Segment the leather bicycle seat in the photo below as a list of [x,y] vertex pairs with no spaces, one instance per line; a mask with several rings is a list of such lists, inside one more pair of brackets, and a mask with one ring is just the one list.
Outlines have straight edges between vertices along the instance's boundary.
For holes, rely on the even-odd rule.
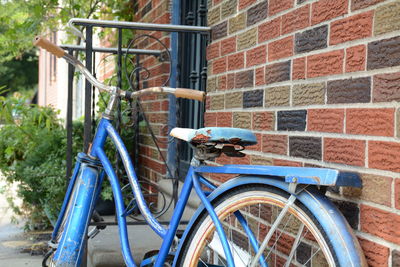
[[195,145],[207,143],[217,143],[239,145],[244,146],[253,145],[257,143],[255,135],[249,130],[237,128],[219,127],[208,127],[204,128],[197,129],[181,128],[174,128],[169,134],[174,137],[185,141]]

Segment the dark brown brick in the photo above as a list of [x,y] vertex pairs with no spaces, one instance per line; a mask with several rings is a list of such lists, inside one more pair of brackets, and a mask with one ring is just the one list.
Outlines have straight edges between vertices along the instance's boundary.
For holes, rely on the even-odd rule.
[[326,48],[327,47],[328,25],[324,25],[308,30],[307,30],[301,33],[297,33],[295,36],[295,53],[297,54],[311,51],[319,49]]
[[252,70],[247,70],[249,71],[244,71],[236,73],[235,80],[235,87],[238,88],[252,87],[254,84],[254,71]]
[[357,204],[345,201],[338,200],[334,200],[333,202],[343,215],[344,216],[351,227],[356,230],[358,229],[359,221],[359,212],[360,212],[359,208]]
[[268,84],[285,81],[290,80],[291,65],[291,61],[284,61],[286,62],[282,62],[269,65],[266,66],[266,72],[265,70],[266,78],[265,80],[267,85]]
[[327,92],[328,99],[327,97],[328,104],[347,103],[366,103],[370,102],[371,96],[371,77],[362,77],[364,78],[346,79],[342,80],[328,81]]
[[247,25],[248,27],[257,23],[267,18],[268,14],[268,1],[264,1],[250,8],[247,12]]
[[283,131],[304,131],[306,127],[306,123],[307,111],[305,110],[293,110],[289,111],[278,111],[277,115],[278,125],[277,123],[278,130]]
[[264,90],[260,89],[258,90],[247,91],[243,92],[243,108],[260,107],[264,106],[263,105],[263,98]]
[[368,7],[369,6],[376,4],[380,2],[384,1],[386,0],[351,0],[351,9],[352,11]]
[[374,80],[373,87],[374,85],[373,96],[373,102],[381,102],[400,101],[400,72],[396,72],[398,73],[380,74],[374,76]]
[[400,35],[392,38],[375,41],[368,44],[368,50],[367,69],[369,70],[395,66],[400,65]]
[[227,21],[225,21],[223,22],[218,24],[212,27],[212,39],[213,41],[221,38],[226,36],[227,34]]
[[393,250],[392,253],[392,267],[400,267],[400,251],[398,250]]
[[321,138],[313,137],[289,137],[289,146],[290,156],[294,157],[298,157],[310,159],[321,160],[322,156],[322,145]]

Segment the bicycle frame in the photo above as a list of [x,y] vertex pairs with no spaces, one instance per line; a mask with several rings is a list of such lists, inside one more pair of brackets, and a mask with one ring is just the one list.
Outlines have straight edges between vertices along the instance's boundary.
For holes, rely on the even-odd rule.
[[[125,207],[119,182],[111,164],[104,151],[105,140],[110,137],[121,157],[139,208],[146,221],[151,227],[163,240],[159,253],[154,266],[162,266],[169,253],[180,221],[193,186],[203,203],[189,224],[183,236],[183,241],[194,220],[205,208],[210,215],[215,225],[223,246],[227,261],[230,266],[234,266],[233,258],[225,235],[221,223],[212,207],[211,202],[217,196],[229,189],[247,183],[242,179],[235,179],[218,188],[203,178],[202,173],[228,173],[246,175],[250,175],[248,182],[260,184],[267,184],[284,189],[296,197],[296,191],[290,192],[290,184],[302,184],[352,186],[361,187],[360,179],[356,176],[340,173],[335,170],[315,168],[282,167],[270,166],[227,165],[220,167],[216,167],[194,164],[189,169],[179,198],[168,228],[164,228],[152,215],[140,190],[140,186],[126,147],[109,119],[103,117],[99,123],[95,137],[89,152],[85,159],[85,163],[77,162],[72,179],[66,195],[62,209],[53,234],[53,239],[59,228],[61,219],[65,212],[66,204],[72,193],[71,186],[79,174],[86,175],[90,185],[86,192],[93,195],[92,200],[96,200],[99,196],[103,174],[95,172],[95,168],[89,167],[93,165],[102,167],[109,178],[112,187],[116,208],[121,248],[124,259],[128,266],[136,266],[132,256],[128,239],[127,226],[125,217],[127,212]],[[75,262],[80,262],[80,254],[73,251],[68,251],[68,245],[64,249],[68,255],[72,255],[77,258]],[[95,201],[85,204],[84,210],[91,213],[94,207]],[[201,187],[201,183],[212,190],[211,195],[205,193]],[[275,185],[277,177],[285,177],[285,181]],[[258,252],[258,245],[256,241],[251,243],[255,251]],[[339,223],[339,227],[346,227],[346,224],[336,218]],[[64,258],[58,258],[58,263],[62,265]],[[246,233],[251,237],[252,233],[249,227]],[[347,241],[352,240],[353,236],[345,237]],[[235,214],[241,222],[240,214]],[[246,226],[246,222],[242,220],[242,225]],[[325,209],[332,208],[325,204]],[[78,220],[72,224],[80,224]],[[355,260],[359,255],[354,255]],[[67,256],[66,261],[71,260]],[[178,252],[182,243],[180,242]]]

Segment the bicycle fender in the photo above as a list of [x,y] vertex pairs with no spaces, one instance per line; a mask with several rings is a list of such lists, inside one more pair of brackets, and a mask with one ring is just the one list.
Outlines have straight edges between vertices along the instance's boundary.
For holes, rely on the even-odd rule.
[[[325,196],[321,194],[316,190],[312,190],[305,189],[295,196],[305,206],[307,207],[320,223],[322,227],[331,239],[332,246],[338,257],[340,266],[350,267],[367,266],[363,252],[351,228],[343,216],[329,199]],[[208,197],[211,202],[227,191],[234,188],[245,185],[266,185],[278,188],[289,193],[289,184],[279,179],[271,177],[241,176],[226,182],[214,190]],[[199,216],[205,209],[202,203],[194,214],[186,228],[178,247],[176,255],[180,254],[182,245]],[[173,266],[175,266],[178,257],[175,257]]]

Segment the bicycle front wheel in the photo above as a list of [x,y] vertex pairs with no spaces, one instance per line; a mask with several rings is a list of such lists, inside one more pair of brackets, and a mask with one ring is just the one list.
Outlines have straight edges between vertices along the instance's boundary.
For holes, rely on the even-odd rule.
[[[223,226],[235,263],[235,267],[244,266],[250,266],[256,254],[253,246],[256,239],[259,247],[265,240],[266,236],[270,236],[262,253],[261,259],[257,260],[256,266],[338,266],[337,256],[333,250],[328,237],[316,219],[306,207],[297,201],[290,207],[272,232],[271,228],[278,219],[288,201],[289,195],[285,192],[275,188],[259,185],[251,185],[233,189],[224,194],[213,203],[215,210]],[[218,235],[210,216],[205,211],[199,218],[186,240],[177,266],[227,266],[225,255]],[[253,237],[253,245],[248,230],[246,234],[246,225],[250,227]]]

